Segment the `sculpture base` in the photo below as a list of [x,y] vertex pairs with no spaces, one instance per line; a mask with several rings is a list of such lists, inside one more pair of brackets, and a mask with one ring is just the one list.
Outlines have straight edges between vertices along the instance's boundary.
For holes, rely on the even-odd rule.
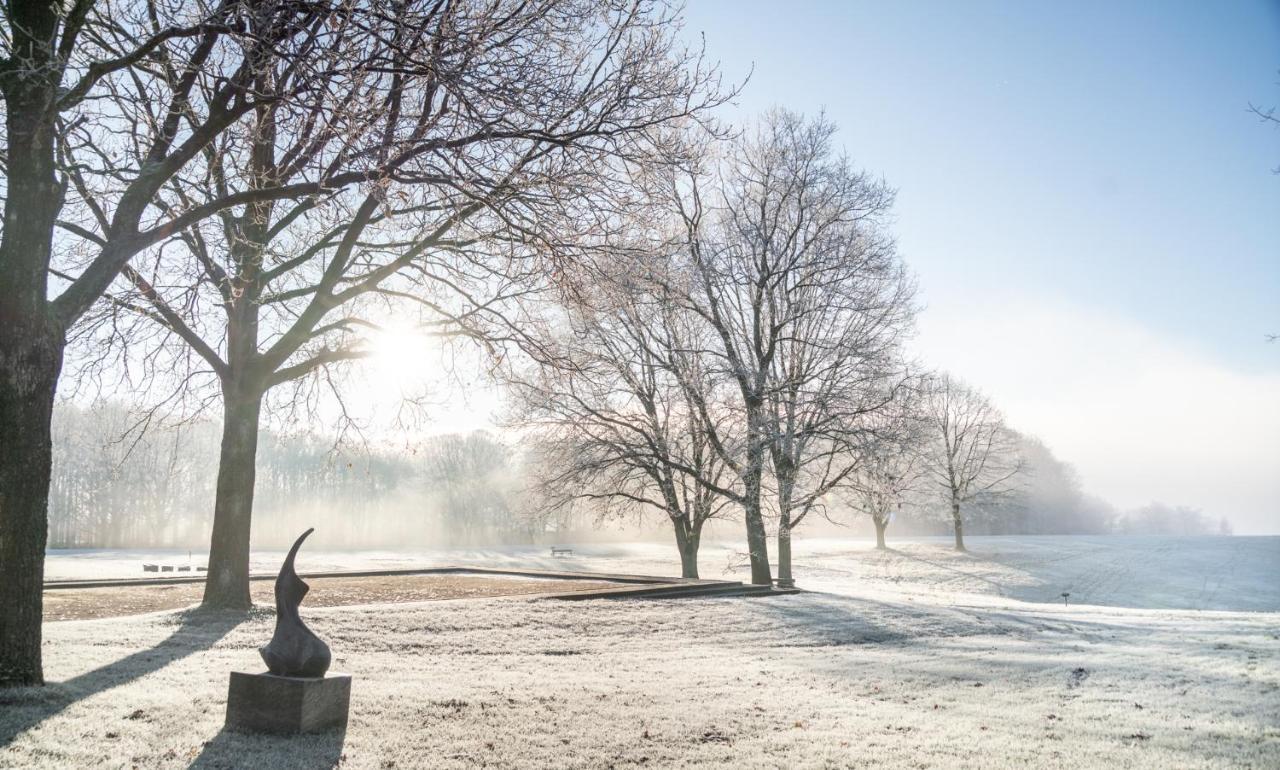
[[345,728],[348,719],[351,679],[350,675],[332,674],[322,678],[304,678],[277,676],[269,673],[253,674],[241,672],[231,672],[225,725],[231,729],[254,732],[279,733],[306,733]]

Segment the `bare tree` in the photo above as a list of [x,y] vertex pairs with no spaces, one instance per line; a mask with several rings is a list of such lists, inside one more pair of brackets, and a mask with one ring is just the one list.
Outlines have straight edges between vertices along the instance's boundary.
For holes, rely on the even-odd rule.
[[835,127],[825,119],[809,120],[781,110],[764,116],[754,136],[727,147],[718,175],[696,174],[671,184],[679,230],[675,246],[690,278],[683,284],[669,284],[670,299],[689,308],[708,325],[715,344],[705,352],[736,387],[746,438],[740,455],[711,432],[712,444],[740,477],[754,583],[771,583],[765,534],[763,489],[769,472],[775,485],[780,583],[791,582],[790,533],[855,466],[857,455],[848,449],[865,427],[864,419],[889,405],[904,376],[898,360],[898,346],[911,321],[913,289],[884,226],[894,195],[887,186],[856,170],[831,147]]
[[966,551],[963,539],[963,507],[981,498],[997,499],[1016,490],[1015,480],[1023,469],[1023,461],[1017,449],[1017,436],[1005,426],[1002,415],[984,395],[947,374],[932,377],[925,387],[923,408],[931,433],[923,458],[924,469],[934,489],[938,490],[948,503],[954,529],[956,551]]
[[[310,2],[168,2],[162,0],[9,3],[0,33],[0,92],[4,99],[5,140],[0,156],[4,180],[4,225],[0,243],[0,432],[7,437],[0,455],[0,558],[6,573],[0,588],[0,687],[42,683],[40,640],[42,578],[50,471],[50,419],[69,329],[107,288],[131,258],[220,209],[283,194],[271,186],[247,195],[233,193],[192,209],[176,211],[155,207],[156,193],[220,135],[262,105],[286,103],[298,95],[284,83],[264,93],[256,80],[266,61],[289,61],[297,73],[328,63],[311,55],[347,32],[342,9]],[[125,89],[141,93],[152,109],[117,109],[108,96]],[[96,234],[79,226],[87,218],[102,224]],[[73,168],[85,184],[72,179]]]
[[894,410],[881,416],[875,430],[866,433],[856,450],[861,456],[855,470],[838,486],[838,495],[851,510],[870,517],[875,529],[877,549],[886,550],[885,532],[888,526],[903,506],[923,491],[926,478],[923,454],[927,439],[926,426],[914,397],[916,392],[904,389],[905,397],[898,401]]
[[[702,326],[672,305],[658,300],[628,270],[596,273],[591,289],[584,289],[541,345],[537,364],[525,371],[511,371],[506,380],[515,400],[514,423],[527,430],[536,443],[536,487],[545,506],[553,510],[581,503],[597,506],[607,515],[639,509],[661,510],[671,524],[681,559],[683,577],[698,578],[698,552],[703,525],[741,497],[731,486],[733,476],[710,442],[706,420],[716,411],[711,408],[697,409],[689,400],[692,389],[702,403],[710,401],[715,384],[704,372],[696,372],[697,361],[680,360],[698,347],[691,339]],[[715,427],[722,441],[729,432],[725,418]]]
[[[393,15],[372,13],[359,47],[370,63],[342,84],[320,83],[311,98],[293,110],[258,109],[246,132],[211,148],[199,175],[174,181],[163,200],[174,209],[189,208],[226,191],[295,184],[298,177],[318,174],[325,193],[244,207],[174,236],[181,248],[125,270],[121,289],[106,300],[98,327],[129,342],[142,335],[120,331],[123,316],[158,325],[175,352],[161,363],[193,361],[220,392],[225,422],[204,606],[248,607],[248,568],[257,436],[267,393],[285,385],[279,406],[290,412],[314,403],[314,388],[338,384],[334,368],[369,355],[368,336],[383,316],[412,308],[434,332],[490,339],[522,333],[509,314],[511,301],[547,283],[550,274],[571,257],[575,236],[597,223],[577,202],[614,182],[619,167],[641,166],[663,146],[662,131],[716,103],[708,72],[672,39],[671,18],[655,3],[546,0],[533,3],[401,3]],[[285,74],[267,70],[264,84]]]

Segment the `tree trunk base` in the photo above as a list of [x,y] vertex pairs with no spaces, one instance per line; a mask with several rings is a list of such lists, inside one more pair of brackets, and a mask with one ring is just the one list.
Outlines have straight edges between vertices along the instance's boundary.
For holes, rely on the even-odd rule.
[[247,602],[233,598],[205,597],[197,608],[199,611],[216,612],[225,612],[246,613],[252,610],[254,606],[251,600]]
[[224,392],[224,423],[214,510],[214,518],[206,583],[201,607],[205,609],[247,611],[252,608],[249,587],[250,543],[259,423],[262,393],[255,390],[249,397]]
[[43,685],[42,634],[43,571],[48,528],[47,508],[52,459],[51,420],[64,343],[55,331],[37,324],[18,324],[15,319],[8,319],[16,328],[4,328],[0,342],[0,688]]

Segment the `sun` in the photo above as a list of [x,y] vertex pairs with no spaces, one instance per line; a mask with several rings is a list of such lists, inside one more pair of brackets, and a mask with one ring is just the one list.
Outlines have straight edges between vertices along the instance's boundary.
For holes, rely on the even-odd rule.
[[406,324],[387,324],[372,334],[369,339],[371,384],[380,389],[384,388],[405,391],[422,388],[433,376],[432,361],[438,357],[438,349],[430,337],[419,329]]
[[441,338],[412,323],[386,321],[366,335],[365,346],[370,354],[359,369],[358,381],[344,397],[359,412],[373,416],[398,415],[407,402],[423,408],[421,429],[430,434],[469,432],[475,430],[496,430],[495,420],[505,403],[498,387],[483,376],[481,354],[475,349],[451,347],[442,343]]

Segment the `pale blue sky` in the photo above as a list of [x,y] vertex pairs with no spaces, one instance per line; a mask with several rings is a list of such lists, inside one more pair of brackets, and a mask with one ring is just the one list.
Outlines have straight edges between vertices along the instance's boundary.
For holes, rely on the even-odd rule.
[[811,114],[821,109],[842,128],[838,138],[858,165],[879,174],[899,190],[896,227],[902,253],[919,277],[924,304],[917,350],[929,363],[956,371],[992,394],[1016,427],[1042,436],[1057,453],[1080,467],[1087,488],[1126,508],[1158,498],[1229,516],[1243,532],[1280,532],[1280,343],[1265,343],[1265,332],[1280,332],[1280,175],[1280,133],[1247,113],[1247,104],[1280,105],[1280,2],[1225,2],[828,2],[688,0],[686,34],[705,33],[708,53],[728,78],[740,80],[755,67],[733,117],[746,118],[776,104]]
[[1263,332],[1280,330],[1280,177],[1269,172],[1280,163],[1280,134],[1246,113],[1247,103],[1280,104],[1280,4],[1273,2],[806,2],[690,0],[686,8],[687,32],[706,34],[708,51],[730,79],[756,69],[739,103],[745,115],[775,104],[810,113],[824,108],[841,129],[840,139],[859,165],[880,174],[900,190],[898,231],[903,252],[921,277],[927,302],[996,283],[1008,290],[1060,296],[1133,317],[1233,365],[1280,372],[1280,347],[1263,345]]

